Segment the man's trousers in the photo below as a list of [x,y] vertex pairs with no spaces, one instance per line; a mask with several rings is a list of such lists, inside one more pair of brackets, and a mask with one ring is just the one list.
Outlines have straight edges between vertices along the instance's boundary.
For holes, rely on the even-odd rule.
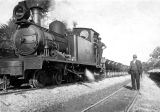
[[131,78],[132,84],[132,88],[136,90],[136,89],[139,90],[140,88],[140,76],[138,72],[139,71],[133,71],[132,69],[131,74]]

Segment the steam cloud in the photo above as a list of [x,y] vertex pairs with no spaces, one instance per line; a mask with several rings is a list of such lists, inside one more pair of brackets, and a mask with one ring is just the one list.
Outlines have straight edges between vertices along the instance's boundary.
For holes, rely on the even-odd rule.
[[[78,7],[78,2],[81,6],[82,4],[82,2],[79,3],[79,1],[65,0],[54,0],[56,1],[52,1],[50,7],[51,5],[49,12],[48,12],[46,17],[44,19],[44,27],[48,28],[50,22],[57,20],[61,21],[66,24],[67,28],[72,29],[72,28],[78,26],[76,25],[80,25],[77,23],[84,21],[82,22],[86,22],[89,20],[87,19],[86,21],[86,16],[88,19],[88,13],[86,11],[86,7],[84,10],[83,7]],[[84,0],[84,5],[86,4]],[[81,26],[84,27],[86,26]]]
[[89,81],[94,81],[95,79],[93,74],[87,69],[85,71],[85,75]]

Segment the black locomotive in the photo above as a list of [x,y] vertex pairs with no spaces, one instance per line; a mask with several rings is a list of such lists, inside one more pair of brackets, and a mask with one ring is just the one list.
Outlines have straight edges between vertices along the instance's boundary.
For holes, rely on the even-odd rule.
[[13,35],[13,39],[15,48],[14,49],[15,55],[11,58],[6,58],[0,59],[0,77],[2,81],[3,85],[3,89],[7,89],[6,88],[9,81],[11,86],[19,86],[24,83],[28,83],[34,87],[43,87],[45,84],[50,83],[56,84],[58,85],[62,83],[62,81],[69,82],[74,82],[78,80],[85,80],[86,78],[85,73],[86,69],[92,70],[95,78],[97,73],[101,72],[105,72],[105,68],[102,66],[101,59],[103,57],[99,57],[99,55],[102,51],[99,45],[100,42],[99,37],[99,33],[98,33],[92,29],[88,28],[75,28],[71,31],[67,30],[64,24],[59,21],[55,21],[49,24],[49,30],[41,26],[41,20],[42,14],[41,10],[44,8],[37,3],[31,5],[33,6],[28,6],[26,2],[24,1],[18,4],[14,9],[13,14],[16,19],[17,29]]

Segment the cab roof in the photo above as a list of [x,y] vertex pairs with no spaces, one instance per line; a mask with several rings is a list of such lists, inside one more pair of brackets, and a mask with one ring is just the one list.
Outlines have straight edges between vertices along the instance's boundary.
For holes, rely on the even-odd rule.
[[77,27],[73,29],[83,29],[90,30],[97,34],[98,35],[100,34],[91,28],[85,28],[81,27]]

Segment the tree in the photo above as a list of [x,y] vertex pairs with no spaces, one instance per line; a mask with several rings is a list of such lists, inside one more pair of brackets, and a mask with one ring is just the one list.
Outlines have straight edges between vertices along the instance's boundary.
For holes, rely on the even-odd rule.
[[152,54],[149,55],[153,58],[159,59],[160,57],[160,47],[158,46],[153,50]]
[[13,45],[12,36],[14,33],[16,29],[17,25],[16,26],[15,21],[12,17],[7,23],[8,24],[1,24],[0,27],[0,48],[7,49],[13,49]]
[[157,46],[150,55],[150,58],[146,64],[146,69],[149,69],[147,70],[155,68],[160,68],[160,47],[158,46]]

